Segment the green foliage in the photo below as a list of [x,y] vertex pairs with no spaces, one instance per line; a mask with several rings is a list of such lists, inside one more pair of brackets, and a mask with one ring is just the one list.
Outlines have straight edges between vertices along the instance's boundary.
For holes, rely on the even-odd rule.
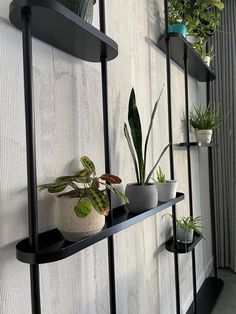
[[218,128],[222,122],[226,117],[219,117],[219,110],[213,105],[212,105],[205,108],[198,108],[194,107],[194,109],[190,112],[190,116],[189,120],[190,126],[194,128],[196,130],[201,130]]
[[202,218],[199,216],[195,218],[191,217],[182,217],[181,219],[177,219],[176,222],[176,226],[185,230],[193,229],[194,231],[195,232],[201,236],[205,239],[200,229],[204,228],[203,224],[200,222],[202,222]]
[[161,168],[159,165],[159,170],[156,171],[156,178],[158,182],[162,183],[166,183],[166,177],[164,173],[163,173]]
[[169,145],[166,146],[162,152],[154,166],[146,178],[146,167],[147,151],[149,139],[153,124],[153,122],[160,99],[163,92],[164,86],[163,84],[160,94],[152,112],[148,130],[145,142],[144,149],[144,154],[143,151],[142,134],[142,130],[140,118],[137,106],[136,105],[135,91],[132,88],[129,100],[129,106],[128,117],[129,125],[131,132],[131,138],[130,136],[128,128],[125,122],[124,127],[124,134],[126,138],[132,158],[134,163],[137,183],[143,185],[148,184],[152,174],[157,166],[164,153],[168,149]]
[[[61,197],[65,197],[80,198],[74,208],[76,215],[81,218],[88,216],[91,212],[93,206],[97,212],[102,215],[108,215],[109,211],[109,202],[106,188],[128,203],[128,198],[122,193],[116,189],[111,186],[111,184],[118,184],[123,181],[118,177],[110,174],[104,174],[99,177],[96,177],[96,171],[94,163],[86,156],[82,156],[80,160],[84,168],[72,176],[65,176],[59,177],[52,183],[44,184],[39,186],[40,191],[47,189],[49,193],[60,193],[68,187],[73,189],[57,196]],[[103,185],[106,189],[100,190],[100,185]],[[88,200],[84,199],[88,197]]]
[[191,7],[190,0],[182,0],[184,1],[178,0],[169,0],[168,3],[168,16],[169,24],[171,25],[181,23],[185,24],[185,17],[187,10],[189,10]]

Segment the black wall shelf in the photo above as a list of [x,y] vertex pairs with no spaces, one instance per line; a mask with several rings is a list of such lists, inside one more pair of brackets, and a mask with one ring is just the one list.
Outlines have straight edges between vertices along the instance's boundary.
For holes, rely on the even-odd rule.
[[107,61],[111,60],[117,57],[118,53],[118,47],[116,42],[75,14],[73,12],[54,0],[14,0],[10,5],[10,16],[9,16],[11,23],[19,29],[22,30],[22,18],[21,13],[23,8],[28,8],[31,13],[31,18],[32,36],[33,36],[55,47],[83,60],[93,62],[100,62],[102,56],[107,58]]
[[[170,55],[171,59],[177,63],[184,70],[184,56],[187,55],[188,61],[188,74],[199,81],[204,82],[211,81],[216,79],[215,74],[211,70],[206,64],[201,57],[184,37],[177,33],[169,33],[170,47]],[[157,45],[162,51],[166,53],[165,34],[159,37]]]
[[213,143],[196,142],[181,142],[183,143],[179,143],[178,146],[183,147],[208,147],[206,148],[212,147],[216,147],[217,145]]
[[74,243],[66,241],[58,230],[59,229],[55,229],[39,234],[39,249],[37,253],[33,252],[30,246],[29,239],[23,240],[17,244],[17,259],[24,263],[35,264],[47,263],[57,261],[68,257],[90,246],[127,228],[170,207],[184,199],[184,193],[177,193],[176,198],[164,203],[159,203],[157,207],[146,211],[137,215],[131,214],[125,206],[120,207],[113,210],[113,223],[111,227],[105,228],[100,232],[89,237],[85,238],[78,242]]
[[[221,279],[213,277],[208,277],[204,282],[197,294],[197,305],[198,313],[203,314],[209,314],[211,313],[217,299],[224,285],[224,283]],[[186,314],[194,314],[193,303],[188,310]]]
[[179,242],[177,243],[177,247],[175,250],[174,245],[173,237],[172,237],[166,242],[165,246],[168,251],[173,253],[176,252],[179,254],[183,254],[191,252],[200,241],[202,238],[201,236],[195,233],[194,235],[194,239],[192,243],[188,244],[184,244]]

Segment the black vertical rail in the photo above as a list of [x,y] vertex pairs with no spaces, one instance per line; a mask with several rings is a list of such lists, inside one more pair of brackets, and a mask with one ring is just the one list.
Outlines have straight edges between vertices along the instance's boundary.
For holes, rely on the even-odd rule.
[[[217,253],[216,242],[216,237],[215,218],[215,210],[214,195],[214,191],[213,187],[214,183],[213,176],[213,162],[212,147],[208,147],[208,158],[209,174],[209,178],[210,198],[210,203],[211,215],[212,235],[212,243],[213,259],[214,275],[216,279],[218,277],[217,270],[217,256],[216,251]],[[206,96],[207,102],[207,106],[209,106],[210,102],[210,84],[211,83],[207,82]]]
[[[170,171],[171,179],[174,179],[174,166],[173,147],[172,143],[173,143],[172,120],[172,108],[171,89],[171,85],[170,52],[170,44],[168,32],[168,28],[169,24],[168,19],[168,0],[164,0],[165,20],[165,34],[166,56],[166,60],[167,82],[167,90],[168,112],[168,124],[169,140],[170,146],[169,150],[170,164]],[[179,279],[179,275],[178,258],[177,249],[176,226],[176,207],[175,204],[172,208],[172,219],[173,229],[174,253],[174,266],[175,270],[176,304],[176,314],[180,314],[180,300]]]
[[[110,164],[109,143],[109,127],[108,120],[109,122],[108,107],[108,92],[107,69],[107,58],[103,50],[101,57],[101,63],[102,85],[103,111],[104,138],[105,167],[106,173],[110,173]],[[109,278],[110,305],[110,314],[116,314],[116,297],[115,274],[115,269],[114,246],[114,240],[112,235],[108,239],[108,256]],[[99,0],[100,27],[101,31],[106,34],[105,7],[104,0]],[[112,225],[113,218],[113,214],[112,209],[107,218],[107,222],[108,226]],[[109,193],[110,206],[111,202],[110,192]]]
[[[27,159],[27,172],[28,194],[28,211],[29,233],[29,239],[31,247],[35,253],[38,249],[38,213],[37,190],[36,161],[35,126],[35,119],[33,101],[33,89],[32,66],[32,50],[31,27],[31,13],[29,7],[22,10],[22,25],[23,53],[24,79],[25,109],[26,137]],[[39,269],[39,265],[30,265],[31,292],[32,314],[41,314],[40,301]]]
[[[189,200],[190,216],[193,217],[193,208],[192,189],[192,184],[191,163],[191,159],[190,148],[189,141],[190,143],[189,116],[189,103],[188,98],[189,100],[188,93],[188,61],[186,48],[185,47],[184,62],[184,70],[185,92],[185,101],[186,123],[186,130],[187,150],[187,154],[188,176],[189,198]],[[193,298],[194,296],[193,305],[193,313],[197,313],[197,297],[196,276],[196,272],[195,253],[195,249],[193,249],[192,254],[192,265],[193,287]]]

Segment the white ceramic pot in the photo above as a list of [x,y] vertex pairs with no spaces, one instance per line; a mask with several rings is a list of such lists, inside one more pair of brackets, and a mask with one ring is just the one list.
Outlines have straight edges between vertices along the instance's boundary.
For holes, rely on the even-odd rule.
[[211,57],[207,56],[206,55],[203,59],[207,65],[208,66],[210,66],[211,62]]
[[166,202],[170,200],[175,198],[176,196],[176,194],[178,182],[174,180],[169,180],[165,182],[167,183],[163,183],[157,182],[156,184],[158,192],[158,197],[159,201],[164,202]]
[[197,142],[210,143],[211,143],[212,135],[213,131],[211,130],[195,130],[195,134]]
[[186,38],[189,43],[193,44],[197,42],[198,40],[198,38],[196,36],[192,35],[187,35]]
[[125,191],[126,196],[129,198],[129,204],[127,205],[129,210],[133,213],[138,214],[145,211],[146,210],[156,207],[158,203],[158,192],[155,184],[141,185],[139,185],[134,183],[132,184],[127,184]]
[[176,228],[176,237],[178,242],[186,244],[191,243],[193,242],[194,230],[192,229],[185,229],[178,226]]
[[[61,198],[57,198],[58,208],[58,215],[57,224],[58,228],[65,238],[67,240],[72,242],[76,242],[80,240],[85,237],[89,236],[98,232],[101,231],[105,224],[105,217],[97,213],[97,211],[93,208],[92,212],[88,216],[84,218],[79,218],[75,213],[74,208],[78,201],[78,198],[59,197]],[[88,200],[86,197],[84,200]]]

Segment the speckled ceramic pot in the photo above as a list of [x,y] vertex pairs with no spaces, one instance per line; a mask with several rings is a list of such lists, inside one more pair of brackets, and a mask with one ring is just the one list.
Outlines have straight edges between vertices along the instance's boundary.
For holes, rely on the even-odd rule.
[[138,214],[145,211],[146,210],[156,207],[158,203],[158,192],[155,184],[141,185],[136,184],[132,183],[134,184],[127,184],[125,191],[125,193],[129,200],[128,209],[133,213]]
[[211,143],[212,135],[213,131],[208,129],[204,130],[195,130],[195,134],[197,142],[210,143]]
[[[80,240],[85,237],[89,236],[98,232],[104,227],[105,223],[105,216],[98,214],[94,208],[88,216],[84,218],[80,218],[75,214],[74,207],[78,203],[78,198],[60,197],[62,198],[57,198],[58,208],[58,215],[57,224],[58,228],[65,238],[67,240],[72,242],[76,242]],[[87,198],[84,199],[87,200]]]

